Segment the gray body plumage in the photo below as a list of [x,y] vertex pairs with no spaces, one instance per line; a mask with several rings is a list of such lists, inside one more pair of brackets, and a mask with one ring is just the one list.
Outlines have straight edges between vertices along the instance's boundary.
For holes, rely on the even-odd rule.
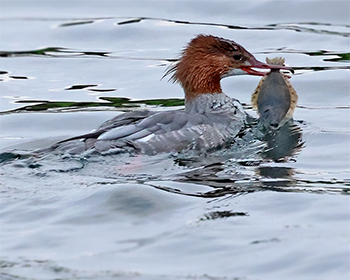
[[245,118],[245,114],[241,105],[238,101],[227,96],[223,93],[216,93],[212,94],[202,94],[193,99],[186,102],[184,110],[162,111],[163,112],[138,111],[130,112],[116,117],[104,123],[96,130],[91,133],[65,140],[64,142],[80,139],[84,142],[84,150],[95,149],[100,152],[104,152],[116,148],[131,147],[142,153],[151,154],[162,152],[172,152],[181,151],[186,149],[203,150],[208,150],[223,146],[231,142],[244,125]]

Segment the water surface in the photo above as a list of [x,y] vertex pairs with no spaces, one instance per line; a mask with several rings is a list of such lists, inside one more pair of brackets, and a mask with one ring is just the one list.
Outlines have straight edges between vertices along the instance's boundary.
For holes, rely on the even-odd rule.
[[[346,279],[350,276],[349,223],[350,136],[349,85],[349,3],[345,1],[149,1],[1,1],[0,37],[1,153],[9,158],[1,166],[1,224],[0,237],[1,275],[3,279],[242,279]],[[300,97],[294,117],[300,135],[298,145],[279,160],[259,154],[261,142],[236,147],[231,151],[203,156],[183,155],[131,156],[127,154],[106,156],[70,157],[50,154],[40,159],[25,157],[9,160],[15,153],[3,154],[14,149],[30,152],[60,139],[88,132],[106,120],[125,111],[146,108],[157,110],[181,108],[184,99],[181,88],[161,78],[166,68],[178,55],[183,46],[199,32],[232,39],[243,45],[260,60],[270,57],[283,56],[288,64],[297,70],[291,81]],[[239,76],[225,79],[222,85],[225,93],[240,100],[249,114],[255,114],[250,108],[250,97],[260,78]]]

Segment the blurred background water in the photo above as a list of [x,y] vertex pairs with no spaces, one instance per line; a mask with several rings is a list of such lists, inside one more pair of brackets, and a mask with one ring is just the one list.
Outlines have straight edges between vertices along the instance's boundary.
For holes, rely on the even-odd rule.
[[[348,279],[350,275],[350,225],[349,182],[350,176],[349,51],[350,5],[348,1],[123,1],[79,1],[1,0],[0,5],[0,129],[1,156],[11,156],[12,149],[31,150],[44,147],[59,139],[88,132],[106,120],[124,111],[142,108],[162,110],[171,106],[181,107],[183,103],[183,90],[161,78],[166,68],[191,38],[200,33],[210,34],[236,40],[262,61],[267,57],[283,56],[288,64],[297,70],[291,81],[300,97],[294,118],[301,132],[301,143],[293,153],[278,161],[262,157],[254,152],[256,147],[244,147],[233,155],[224,157],[209,155],[205,158],[176,158],[163,154],[155,156],[98,156],[87,159],[79,157],[65,158],[50,155],[38,161],[29,157],[1,164],[0,266],[2,279],[279,279]],[[250,98],[259,81],[258,77],[240,76],[222,80],[225,93],[240,100],[251,115]]]

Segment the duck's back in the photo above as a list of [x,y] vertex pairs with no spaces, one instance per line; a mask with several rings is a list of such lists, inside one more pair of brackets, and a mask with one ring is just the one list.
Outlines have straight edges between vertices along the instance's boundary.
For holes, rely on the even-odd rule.
[[113,149],[117,149],[130,147],[142,153],[151,154],[166,152],[181,151],[185,149],[207,150],[223,146],[234,138],[242,127],[245,119],[245,114],[242,107],[238,101],[231,99],[222,93],[211,97],[211,103],[206,103],[202,100],[198,100],[194,103],[189,105],[185,110],[180,110],[164,111],[155,113],[150,111],[139,111],[129,112],[112,119],[104,123],[96,130],[88,134],[83,135],[68,139],[64,142],[79,139],[84,143],[84,150],[94,149],[100,152],[104,152]]

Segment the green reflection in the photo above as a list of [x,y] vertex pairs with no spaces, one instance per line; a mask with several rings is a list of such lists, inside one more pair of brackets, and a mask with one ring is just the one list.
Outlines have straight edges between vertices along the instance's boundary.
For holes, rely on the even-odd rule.
[[86,110],[90,108],[103,107],[111,107],[123,109],[132,108],[138,108],[146,106],[162,106],[166,107],[183,106],[184,104],[184,99],[154,99],[136,100],[132,100],[128,98],[120,97],[100,97],[101,102],[80,102],[58,101],[32,100],[20,100],[15,103],[37,103],[32,105],[28,105],[8,111],[0,112],[0,114],[5,114],[21,112],[44,111],[59,112],[63,111],[78,110]]

